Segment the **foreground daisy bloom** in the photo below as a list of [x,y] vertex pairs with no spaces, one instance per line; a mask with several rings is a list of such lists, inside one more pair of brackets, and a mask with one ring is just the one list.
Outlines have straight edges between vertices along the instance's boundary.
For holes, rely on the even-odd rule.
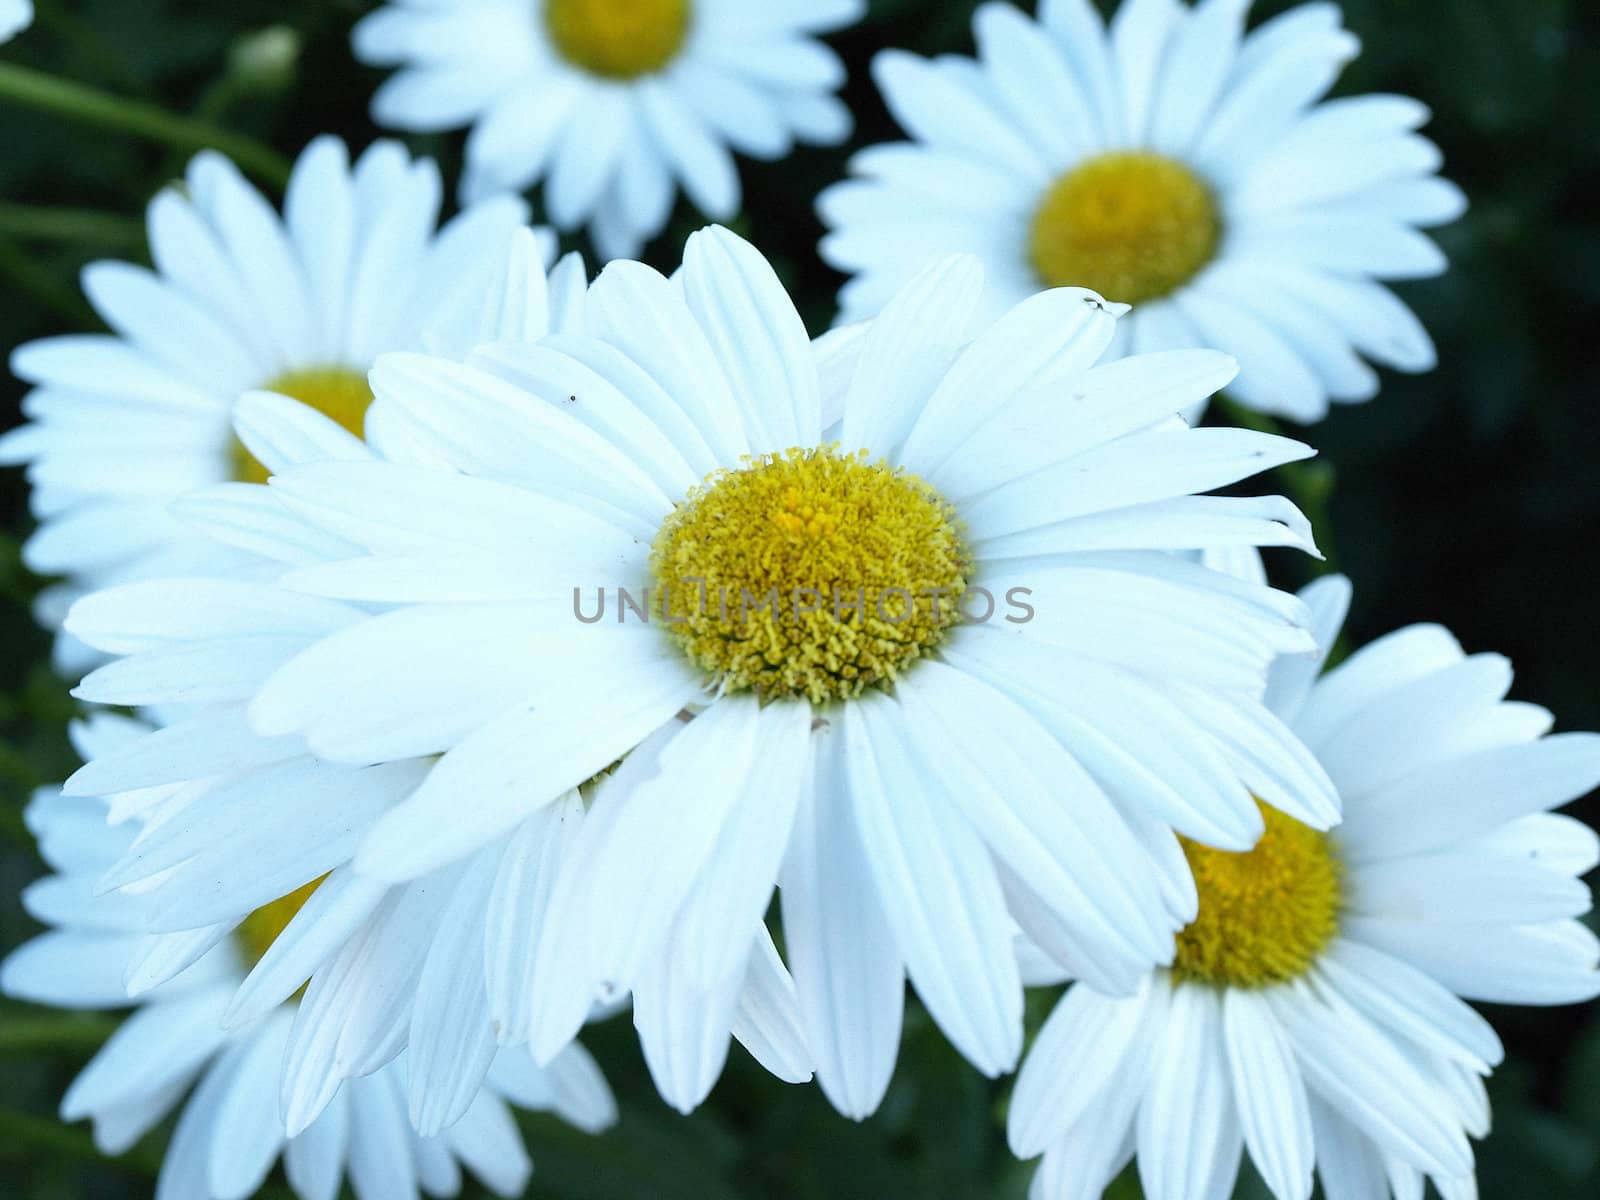
[[[296,166],[282,219],[226,158],[204,152],[191,163],[184,188],[164,190],[149,206],[149,232],[156,271],[122,262],[97,262],[84,271],[84,291],[113,333],[52,338],[22,346],[11,356],[12,371],[36,387],[23,403],[30,423],[0,438],[0,463],[27,463],[38,529],[23,552],[30,569],[67,580],[42,594],[39,613],[54,628],[75,597],[123,579],[224,572],[245,565],[196,538],[169,511],[170,502],[194,488],[224,480],[264,481],[267,468],[234,437],[230,416],[240,393],[256,389],[287,395],[359,434],[370,395],[364,375],[381,351],[421,347],[429,327],[487,289],[503,268],[505,246],[526,215],[520,203],[506,198],[470,209],[436,233],[442,183],[432,161],[411,159],[397,143],[376,143],[352,168],[343,143],[326,137],[308,147]],[[68,639],[57,648],[65,666],[81,669],[90,659]]]
[[1378,281],[1436,276],[1447,265],[1439,249],[1417,229],[1453,221],[1466,207],[1460,190],[1434,175],[1441,161],[1437,147],[1414,132],[1429,116],[1424,105],[1400,96],[1375,95],[1318,102],[1359,47],[1331,4],[1306,4],[1243,34],[1249,0],[1125,0],[1107,30],[1089,0],[1041,0],[1037,22],[1005,3],[983,4],[975,18],[979,62],[884,52],[875,63],[876,80],[911,141],[865,149],[852,162],[855,180],[831,187],[818,202],[830,232],[821,245],[824,259],[855,277],[840,294],[845,322],[868,317],[929,260],[957,250],[980,255],[988,276],[987,308],[996,313],[1044,287],[1085,286],[1134,307],[1118,333],[1114,354],[1202,346],[1228,351],[1241,365],[1229,393],[1252,408],[1306,422],[1322,419],[1330,402],[1370,399],[1379,379],[1366,360],[1405,371],[1429,371],[1436,361],[1430,339],[1410,310]]
[[5,43],[30,26],[34,17],[32,0],[0,0],[0,44]]
[[[175,1109],[182,1109],[159,1176],[156,1200],[239,1200],[256,1192],[281,1154],[289,1182],[301,1200],[332,1200],[346,1174],[359,1200],[388,1200],[458,1193],[463,1165],[499,1196],[521,1195],[532,1167],[507,1103],[556,1112],[577,1127],[596,1133],[615,1122],[615,1104],[597,1067],[580,1047],[572,1046],[543,1071],[523,1051],[501,1053],[460,1115],[430,1136],[420,1136],[407,1118],[407,1060],[394,1060],[347,1084],[314,1119],[290,1136],[275,1102],[283,1060],[294,1036],[298,1003],[291,999],[243,1023],[224,1024],[231,1004],[252,966],[264,958],[317,890],[313,884],[266,904],[169,981],[138,998],[136,1010],[74,1081],[61,1103],[64,1120],[93,1119],[97,1146],[106,1154],[124,1153]],[[16,950],[0,968],[0,987],[10,996],[68,1008],[119,1008],[128,1004],[125,968],[149,959],[153,941],[142,929],[145,907],[138,897],[98,894],[101,878],[134,845],[136,824],[108,825],[106,804],[45,791],[37,795],[26,816],[46,859],[57,873],[24,892],[29,912],[55,928]],[[80,745],[89,755],[132,745],[148,732],[135,722],[101,715],[76,732]]]
[[364,552],[291,573],[285,584],[326,599],[391,608],[322,639],[273,673],[248,708],[258,735],[303,738],[317,756],[354,765],[441,754],[426,780],[364,836],[353,867],[379,881],[412,880],[485,848],[608,770],[563,862],[532,971],[545,989],[527,1032],[541,1061],[567,1043],[596,997],[631,992],[646,1053],[668,1100],[691,1108],[720,1071],[730,1016],[769,949],[762,919],[781,880],[784,935],[806,1043],[828,1097],[855,1117],[877,1107],[896,1057],[906,977],[959,1049],[990,1075],[1014,1066],[1023,1034],[1013,923],[1107,990],[1127,990],[1173,953],[1173,933],[1194,916],[1195,893],[1174,832],[1243,850],[1263,831],[1255,794],[1322,828],[1337,818],[1330,783],[1253,697],[1275,655],[1312,649],[1300,601],[1169,554],[1216,545],[1310,545],[1304,519],[1285,500],[1193,497],[1310,452],[1291,440],[1236,430],[1194,430],[1172,416],[1232,377],[1225,355],[1190,351],[1095,366],[1114,333],[1117,309],[1083,290],[1043,293],[974,335],[968,325],[983,279],[973,259],[950,259],[918,279],[871,325],[831,344],[824,374],[791,301],[759,252],[723,229],[692,237],[675,282],[635,262],[610,265],[587,295],[587,335],[484,348],[466,365],[418,355],[386,356],[374,374],[375,421],[433,433],[439,471],[379,462],[325,464],[280,472],[270,490],[300,519]]
[[[374,609],[307,597],[277,585],[283,572],[349,557],[357,545],[297,521],[259,484],[227,483],[187,495],[173,507],[186,524],[255,563],[248,579],[178,578],[127,583],[85,597],[69,612],[66,628],[86,645],[118,657],[86,676],[73,693],[84,701],[160,712],[165,727],[103,748],[64,785],[69,797],[111,797],[112,819],[143,824],[94,886],[125,901],[146,938],[124,975],[130,991],[140,995],[174,978],[213,946],[257,922],[263,909],[281,914],[286,927],[250,970],[222,1015],[225,1029],[242,1028],[284,1004],[310,979],[282,1053],[282,1113],[293,1137],[319,1120],[344,1083],[384,1066],[405,1049],[404,1087],[412,1123],[426,1137],[462,1118],[494,1064],[496,1044],[525,1044],[539,980],[528,970],[546,926],[543,916],[561,855],[584,818],[586,793],[574,788],[481,852],[397,886],[355,874],[349,864],[365,833],[424,782],[433,766],[426,755],[356,763],[319,758],[300,739],[258,736],[245,719],[247,704],[274,671],[323,638],[357,624]],[[421,425],[394,411],[371,413],[363,443],[327,417],[285,397],[257,394],[242,399],[234,412],[240,443],[273,474],[312,464],[435,463],[441,452],[429,438],[453,425],[448,406],[435,408]],[[503,286],[489,291],[473,341],[526,343],[581,321],[581,298],[546,280],[535,236],[519,232]],[[745,995],[721,1032],[723,1049],[736,1036],[779,1076],[797,1082],[811,1078],[789,981],[770,943],[752,961]],[[295,910],[282,909],[286,894],[305,902]]]
[[[1485,1136],[1491,1119],[1482,1080],[1502,1057],[1496,1034],[1462,999],[1515,1004],[1570,1004],[1600,995],[1600,943],[1578,918],[1592,903],[1581,876],[1600,862],[1600,841],[1581,822],[1549,812],[1600,784],[1600,736],[1581,732],[1546,736],[1553,717],[1534,705],[1506,701],[1511,666],[1497,655],[1469,655],[1439,626],[1415,626],[1382,638],[1318,680],[1319,659],[1285,659],[1271,674],[1268,702],[1316,754],[1340,789],[1345,822],[1326,834],[1264,804],[1268,831],[1255,849],[1241,855],[1184,843],[1199,890],[1199,916],[1180,936],[1174,964],[1151,975],[1132,998],[1112,998],[1077,983],[1045,1025],[1019,1075],[1008,1122],[1011,1147],[1023,1157],[1045,1154],[1030,1195],[1036,1200],[1097,1199],[1133,1153],[1150,1200],[1223,1200],[1231,1194],[1244,1148],[1277,1200],[1306,1200],[1316,1169],[1329,1200],[1421,1196],[1426,1175],[1446,1200],[1476,1196],[1469,1137]],[[1334,577],[1306,589],[1321,645],[1332,646],[1344,618],[1350,587]]]
[[732,151],[769,161],[785,157],[796,141],[836,145],[853,128],[850,113],[833,94],[844,80],[843,65],[815,36],[851,25],[865,12],[864,0],[498,0],[393,0],[355,27],[355,54],[370,65],[403,67],[373,98],[373,119],[389,127],[426,133],[473,125],[466,149],[466,195],[523,190],[542,179],[548,218],[564,230],[587,224],[602,258],[631,257],[666,225],[678,186],[709,217],[728,221],[740,211],[740,184]]

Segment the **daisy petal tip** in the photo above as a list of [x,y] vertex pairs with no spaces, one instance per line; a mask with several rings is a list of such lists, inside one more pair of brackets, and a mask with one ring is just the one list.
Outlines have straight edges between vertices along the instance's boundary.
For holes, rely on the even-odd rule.
[[[94,763],[87,763],[74,772],[61,785],[62,796],[73,797],[94,797],[103,794],[96,782],[96,774],[92,769]],[[78,690],[74,689],[70,694],[76,696]]]
[[294,709],[281,703],[272,686],[270,678],[246,708],[246,720],[251,731],[262,737],[284,736],[297,731]]
[[926,64],[922,58],[908,51],[895,48],[886,48],[878,52],[872,59],[870,70],[873,80],[886,97],[891,97],[902,83],[908,82],[908,76]]
[[316,1114],[286,1108],[284,1121],[286,1137],[291,1140],[303,1134],[316,1120]]

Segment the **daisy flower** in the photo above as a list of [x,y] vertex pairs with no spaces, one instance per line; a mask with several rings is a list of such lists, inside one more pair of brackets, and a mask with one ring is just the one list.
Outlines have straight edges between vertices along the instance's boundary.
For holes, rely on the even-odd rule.
[[[229,1029],[263,1018],[310,981],[284,1049],[283,1112],[291,1136],[318,1120],[344,1081],[367,1074],[406,1050],[405,1088],[412,1120],[424,1136],[438,1133],[466,1112],[492,1065],[496,1044],[523,1044],[540,979],[530,971],[556,866],[585,813],[584,795],[576,788],[540,809],[502,841],[398,888],[354,874],[348,864],[363,835],[425,780],[432,766],[426,755],[355,764],[321,759],[296,738],[258,736],[244,719],[248,701],[277,668],[327,635],[355,624],[373,608],[315,599],[277,585],[283,572],[350,557],[357,545],[300,523],[259,484],[224,483],[174,502],[178,518],[260,564],[248,579],[163,578],[120,585],[85,597],[68,614],[67,628],[88,646],[118,657],[86,676],[73,693],[84,701],[160,712],[164,728],[104,750],[65,784],[71,797],[112,796],[113,819],[142,821],[140,833],[97,881],[97,889],[132,898],[149,939],[125,976],[137,995],[162,984],[286,895],[316,890],[242,982],[223,1016]],[[251,394],[235,407],[240,442],[271,473],[310,463],[394,461],[419,470],[434,466],[440,453],[409,424],[372,412],[364,443],[316,411],[279,395]],[[581,321],[583,272],[575,257],[562,262],[547,289],[537,240],[522,230],[504,284],[480,299],[485,317],[447,322],[464,341],[530,341]],[[782,1077],[800,1082],[811,1077],[786,974],[770,945],[751,965],[748,990],[723,1029],[723,1051],[735,1036]]]
[[[1076,983],[1047,1021],[1020,1072],[1008,1120],[1011,1146],[1021,1156],[1045,1155],[1030,1194],[1035,1200],[1095,1199],[1135,1152],[1144,1194],[1154,1200],[1222,1200],[1231,1195],[1243,1148],[1277,1200],[1310,1198],[1315,1167],[1331,1200],[1421,1196],[1427,1176],[1445,1200],[1476,1196],[1469,1137],[1485,1136],[1491,1118],[1482,1080],[1502,1058],[1495,1032],[1463,999],[1512,1004],[1570,1004],[1600,995],[1600,943],[1576,917],[1590,910],[1591,894],[1579,878],[1600,860],[1600,841],[1585,825],[1550,811],[1600,784],[1600,735],[1576,732],[1549,736],[1550,712],[1506,699],[1512,668],[1497,654],[1467,655],[1441,626],[1405,628],[1366,647],[1319,679],[1320,657],[1284,660],[1270,675],[1267,702],[1317,756],[1339,789],[1345,821],[1326,834],[1265,803],[1266,834],[1255,848],[1241,855],[1183,842],[1199,891],[1199,916],[1182,932],[1172,966],[1153,972],[1132,997],[1111,997]],[[1337,638],[1351,591],[1343,578],[1328,578],[1304,591],[1325,650]]]
[[1234,364],[1217,352],[1183,351],[1098,365],[1121,310],[1082,290],[1047,291],[972,334],[981,266],[957,257],[920,276],[869,326],[829,341],[824,371],[790,299],[760,253],[724,229],[693,236],[674,282],[638,263],[612,263],[587,295],[587,333],[483,349],[465,365],[419,355],[386,355],[374,373],[375,420],[432,434],[443,471],[380,463],[332,463],[279,473],[270,491],[321,533],[359,544],[363,554],[295,571],[284,581],[321,601],[389,605],[389,611],[334,632],[272,673],[248,711],[263,737],[302,736],[323,759],[355,765],[440,754],[426,781],[364,836],[353,866],[372,879],[407,881],[477,852],[621,758],[565,854],[533,970],[550,983],[529,1032],[541,1061],[571,1038],[598,990],[634,993],[635,1021],[663,1092],[685,1108],[716,1078],[729,1015],[768,948],[763,918],[780,881],[784,936],[807,1047],[828,1097],[851,1116],[874,1110],[894,1065],[907,977],[955,1045],[990,1075],[1014,1066],[1021,1044],[1021,987],[1011,945],[1015,924],[1111,991],[1135,987],[1192,917],[1195,894],[1174,831],[1244,850],[1263,832],[1258,794],[1320,828],[1337,818],[1330,783],[1254,697],[1274,656],[1312,649],[1301,602],[1170,554],[1222,544],[1311,546],[1303,517],[1284,500],[1192,496],[1310,453],[1299,442],[1235,429],[1193,430],[1171,414],[1227,383]]
[[30,26],[34,18],[34,14],[32,0],[0,0],[0,44],[6,43]]
[[864,149],[852,162],[853,179],[826,190],[818,206],[831,231],[820,247],[827,262],[854,276],[840,295],[844,321],[868,317],[932,258],[956,251],[977,253],[987,266],[987,310],[997,313],[1043,287],[1085,285],[1134,308],[1119,330],[1114,353],[1214,346],[1237,357],[1241,369],[1229,392],[1248,407],[1306,422],[1322,419],[1330,403],[1368,400],[1379,388],[1370,361],[1405,371],[1429,371],[1436,361],[1430,339],[1412,312],[1379,281],[1437,276],[1447,266],[1441,251],[1417,229],[1450,222],[1466,207],[1460,189],[1434,175],[1442,160],[1436,147],[1414,131],[1428,119],[1426,106],[1405,97],[1377,94],[1319,102],[1359,47],[1331,3],[1304,4],[1244,34],[1249,0],[1125,0],[1107,28],[1089,0],[1041,0],[1036,21],[1006,3],[985,3],[975,15],[978,61],[884,51],[874,63],[875,79],[910,141]]
[[[148,224],[154,270],[122,262],[93,263],[83,274],[84,291],[112,332],[50,338],[22,346],[11,356],[12,371],[36,388],[23,402],[30,422],[0,439],[0,463],[27,463],[38,530],[23,551],[31,570],[67,579],[41,596],[39,616],[55,628],[75,597],[117,580],[227,571],[241,564],[190,535],[167,509],[172,500],[194,488],[227,479],[262,481],[266,469],[233,435],[230,416],[239,393],[257,388],[289,396],[359,434],[370,395],[364,377],[379,352],[423,346],[423,333],[440,313],[482,293],[505,261],[504,248],[526,214],[519,202],[506,198],[472,208],[436,232],[442,182],[432,161],[412,160],[398,143],[377,143],[352,166],[343,143],[326,136],[312,143],[297,163],[281,218],[227,159],[209,151],[193,159],[183,188],[166,188],[150,205]],[[57,648],[65,666],[81,670],[90,659],[67,640]]]
[[470,124],[464,190],[470,196],[525,189],[542,179],[548,218],[564,230],[587,224],[602,257],[630,257],[666,226],[678,185],[704,214],[726,221],[738,213],[742,199],[733,150],[766,161],[787,156],[795,141],[837,145],[852,131],[851,115],[833,93],[845,79],[841,61],[815,36],[853,24],[865,12],[865,0],[597,0],[393,0],[355,27],[354,52],[365,63],[403,68],[373,98],[373,119],[388,127],[429,133]]
[[[595,1133],[615,1122],[615,1105],[600,1070],[580,1047],[572,1045],[543,1071],[523,1052],[502,1052],[460,1115],[426,1137],[407,1120],[407,1060],[398,1058],[347,1084],[314,1119],[290,1136],[273,1098],[295,1025],[297,1001],[288,1000],[244,1023],[224,1026],[225,1016],[241,984],[320,889],[314,883],[266,903],[167,982],[139,997],[132,1014],[68,1088],[61,1105],[63,1120],[92,1119],[97,1146],[106,1154],[124,1153],[175,1110],[182,1109],[157,1181],[157,1200],[240,1200],[258,1190],[280,1155],[290,1184],[301,1200],[332,1200],[346,1174],[361,1200],[457,1194],[463,1165],[499,1196],[521,1195],[532,1167],[508,1104],[555,1112],[579,1128]],[[152,940],[142,929],[146,909],[140,897],[99,894],[100,880],[136,842],[136,824],[109,825],[106,802],[39,792],[25,815],[55,873],[23,893],[28,910],[53,928],[15,951],[0,967],[0,986],[9,995],[52,1006],[86,1009],[126,1007],[125,967],[148,960]],[[74,732],[81,748],[90,755],[138,743],[148,731],[136,721],[100,714]]]

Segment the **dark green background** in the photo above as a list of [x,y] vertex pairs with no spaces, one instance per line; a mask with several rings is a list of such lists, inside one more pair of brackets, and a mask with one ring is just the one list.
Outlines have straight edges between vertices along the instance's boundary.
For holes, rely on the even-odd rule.
[[[1519,667],[1514,695],[1553,707],[1563,728],[1600,728],[1600,651],[1591,574],[1597,565],[1600,348],[1600,49],[1595,6],[1567,0],[1346,0],[1346,20],[1366,46],[1339,91],[1401,91],[1429,102],[1449,173],[1472,196],[1472,213],[1439,235],[1454,265],[1447,278],[1400,288],[1436,336],[1442,367],[1425,378],[1388,375],[1375,403],[1341,410],[1308,433],[1326,465],[1288,485],[1332,488],[1319,536],[1358,587],[1352,631],[1358,641],[1418,619],[1446,622],[1469,648],[1505,651]],[[1030,1169],[1012,1162],[999,1131],[1006,1091],[967,1069],[912,1009],[898,1077],[880,1114],[859,1127],[834,1116],[814,1088],[786,1088],[763,1076],[739,1051],[708,1106],[686,1120],[656,1102],[625,1020],[589,1034],[627,1109],[621,1128],[596,1142],[542,1117],[528,1121],[537,1195],[581,1200],[751,1198],[1022,1197]],[[0,56],[219,120],[293,155],[316,133],[333,130],[360,147],[375,136],[365,105],[380,76],[354,65],[346,41],[361,0],[40,0],[41,22]],[[142,205],[184,161],[164,148],[0,107],[0,203],[94,210],[60,230],[20,233],[15,211],[0,208],[0,347],[45,334],[95,327],[75,290],[77,268],[98,256],[143,258]],[[1483,1194],[1490,1199],[1592,1197],[1600,1186],[1600,1032],[1593,1009],[1495,1011],[1510,1057],[1493,1084],[1497,1131],[1479,1150]],[[115,1163],[98,1160],[83,1128],[61,1128],[52,1115],[62,1089],[110,1024],[100,1017],[71,1018],[0,1001],[0,1197],[149,1197],[164,1132]],[[62,729],[72,705],[44,662],[48,640],[31,627],[26,604],[39,583],[21,568],[16,545],[29,528],[22,477],[11,471],[0,476],[0,951],[33,932],[15,892],[41,871],[17,815],[30,789],[71,769]],[[739,224],[780,266],[817,332],[829,322],[837,279],[817,261],[813,195],[843,172],[844,151],[801,151],[780,165],[745,164],[748,215]],[[866,72],[879,46],[969,53],[971,0],[873,0],[869,21],[835,39],[849,61],[860,143],[895,136]],[[228,75],[237,39],[277,23],[299,31],[304,45],[294,77],[272,84]],[[669,268],[697,217],[683,208],[649,257]],[[415,141],[455,173],[460,136]],[[17,422],[20,385],[0,378],[0,423]],[[1282,582],[1295,583],[1306,564],[1284,560]]]

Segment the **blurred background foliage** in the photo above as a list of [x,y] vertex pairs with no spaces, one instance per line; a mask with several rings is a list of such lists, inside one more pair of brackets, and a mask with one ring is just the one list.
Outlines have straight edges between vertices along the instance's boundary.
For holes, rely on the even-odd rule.
[[[1323,457],[1290,485],[1324,517],[1318,536],[1358,589],[1350,632],[1357,643],[1411,621],[1442,621],[1471,649],[1507,652],[1518,666],[1515,695],[1554,708],[1562,728],[1600,728],[1600,650],[1593,583],[1600,529],[1600,220],[1600,7],[1580,0],[1344,0],[1346,21],[1366,47],[1338,90],[1407,92],[1429,102],[1449,173],[1472,196],[1472,212],[1439,235],[1454,265],[1445,278],[1400,288],[1438,340],[1441,368],[1422,378],[1389,375],[1375,403],[1341,410],[1308,433]],[[898,1077],[880,1114],[858,1126],[836,1117],[814,1089],[775,1084],[738,1052],[707,1107],[685,1120],[656,1100],[625,1019],[588,1034],[625,1107],[621,1127],[596,1141],[543,1117],[526,1121],[537,1165],[532,1194],[566,1200],[949,1197],[1022,1198],[1031,1168],[1012,1162],[999,1130],[1007,1091],[966,1067],[913,1008]],[[353,64],[347,38],[364,0],[38,0],[39,22],[0,56],[253,137],[289,159],[318,132],[337,132],[358,148],[377,136],[365,108],[380,75]],[[82,264],[101,257],[145,258],[142,207],[188,155],[155,141],[24,111],[0,100],[0,348],[46,334],[97,328],[75,285]],[[1496,1132],[1478,1151],[1484,1197],[1568,1200],[1600,1194],[1600,1025],[1593,1009],[1494,1011],[1509,1057],[1493,1084]],[[115,1162],[99,1158],[84,1128],[60,1126],[53,1113],[64,1086],[115,1022],[111,1016],[65,1015],[0,1001],[0,1196],[25,1200],[150,1197],[165,1131]],[[47,664],[48,639],[32,626],[27,606],[40,583],[22,568],[17,547],[29,528],[23,478],[6,471],[0,490],[0,951],[34,933],[15,896],[41,869],[18,815],[30,791],[74,766],[63,732],[74,706]],[[815,192],[843,173],[846,150],[802,150],[780,164],[743,164],[748,206],[740,223],[786,275],[815,333],[828,325],[838,281],[816,258]],[[880,46],[969,54],[972,0],[872,0],[869,19],[834,40],[848,60],[859,144],[898,136],[870,82],[867,63]],[[699,218],[684,206],[648,257],[668,269]],[[461,138],[412,139],[455,175]],[[0,428],[18,422],[22,388],[0,378]],[[1307,563],[1274,562],[1285,585],[1301,582]],[[1053,997],[1033,994],[1029,1010],[1042,1017]],[[1257,19],[1290,5],[1262,0]],[[289,1196],[276,1176],[266,1195]],[[1594,823],[1594,798],[1577,810]],[[1125,1179],[1112,1195],[1138,1195]],[[1246,1177],[1241,1195],[1264,1194]]]

